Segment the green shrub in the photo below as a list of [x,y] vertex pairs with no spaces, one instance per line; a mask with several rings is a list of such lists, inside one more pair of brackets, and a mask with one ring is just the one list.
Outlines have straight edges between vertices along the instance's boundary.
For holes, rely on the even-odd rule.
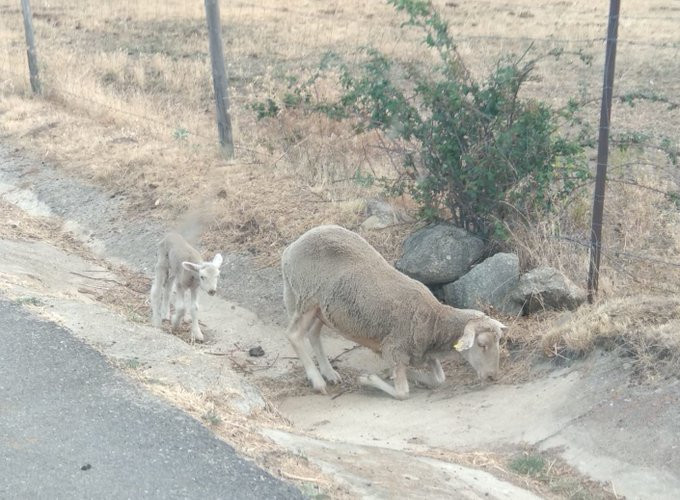
[[[487,78],[477,81],[471,77],[457,51],[447,25],[427,0],[388,0],[391,4],[408,15],[407,25],[423,30],[426,44],[435,51],[439,60],[434,67],[420,67],[416,64],[397,64],[375,49],[364,48],[365,60],[357,67],[350,68],[335,55],[329,54],[323,60],[318,73],[306,82],[297,85],[284,104],[301,106],[312,112],[323,112],[334,118],[352,120],[358,132],[379,129],[401,154],[401,175],[396,179],[378,179],[394,194],[407,192],[418,202],[422,219],[446,219],[458,226],[485,236],[503,237],[502,230],[510,218],[530,220],[554,208],[555,202],[567,196],[590,177],[583,146],[592,141],[589,132],[577,118],[579,106],[572,101],[565,109],[556,111],[541,101],[520,97],[520,90],[538,61],[525,61],[526,56],[501,61]],[[318,77],[336,71],[342,92],[336,102],[318,102],[310,89]],[[368,183],[366,175],[357,169],[356,178]]]

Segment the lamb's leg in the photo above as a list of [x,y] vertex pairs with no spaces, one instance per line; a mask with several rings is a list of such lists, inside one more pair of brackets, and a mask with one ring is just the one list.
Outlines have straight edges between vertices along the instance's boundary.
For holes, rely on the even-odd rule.
[[170,320],[170,300],[175,284],[175,278],[166,278],[166,280],[163,289],[162,302],[161,311],[162,319]]
[[191,341],[197,340],[202,342],[204,338],[199,325],[198,320],[198,288],[191,288],[190,292],[191,292]]
[[172,319],[172,329],[177,330],[184,316],[185,312],[185,290],[178,286],[176,288],[174,313]]
[[434,358],[431,358],[427,360],[429,371],[417,370],[409,367],[407,370],[407,378],[412,381],[420,383],[429,388],[433,389],[439,387],[445,380],[445,375],[438,359]]
[[[192,293],[189,293],[189,290],[185,290],[183,293],[183,299],[186,304],[186,298],[188,293],[190,295],[191,305],[188,310],[186,309],[185,308],[185,313],[183,318],[182,319],[183,321],[188,323],[193,321],[192,311],[194,302]],[[198,304],[196,301],[196,311],[198,311]],[[199,289],[196,289],[196,293],[197,291]]]
[[167,269],[160,259],[156,266],[154,282],[153,282],[150,294],[150,300],[152,312],[152,325],[159,328],[162,324],[162,317],[164,313],[164,295],[163,293],[166,287],[167,277]]
[[308,337],[315,354],[319,367],[321,373],[327,381],[335,384],[341,382],[341,376],[333,369],[325,352],[321,341],[320,334],[323,323],[317,316],[311,326],[308,333]]
[[312,309],[303,313],[295,312],[287,330],[287,336],[303,366],[308,377],[316,391],[326,394],[326,383],[306,349],[305,338],[315,318],[316,310]]
[[407,399],[409,396],[409,387],[406,374],[407,370],[406,364],[398,363],[394,370],[394,386],[391,385],[376,374],[364,375],[359,376],[358,381],[361,385],[373,387],[383,391],[395,398],[401,400]]

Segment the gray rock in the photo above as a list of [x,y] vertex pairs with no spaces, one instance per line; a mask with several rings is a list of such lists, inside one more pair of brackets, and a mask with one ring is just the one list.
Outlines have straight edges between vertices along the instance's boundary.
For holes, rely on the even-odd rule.
[[446,285],[436,284],[438,285],[429,285],[428,288],[432,293],[435,297],[435,298],[441,302],[445,301],[444,293],[444,289],[442,288]]
[[368,230],[375,229],[382,229],[399,223],[412,221],[412,219],[404,210],[396,208],[386,201],[378,199],[366,199],[365,213],[368,217],[361,225],[362,229]]
[[510,300],[509,295],[518,285],[519,277],[519,259],[515,254],[505,253],[498,253],[477,265],[473,269],[456,281],[444,286],[444,295],[446,303],[455,307],[479,309],[489,305],[508,314],[519,314],[522,310],[520,305]]
[[396,224],[396,223],[393,217],[373,215],[364,220],[361,224],[360,227],[365,230],[383,229],[389,227]]
[[517,288],[511,293],[511,300],[522,307],[525,315],[544,310],[574,310],[586,300],[586,291],[576,285],[557,269],[545,266],[535,269],[524,274],[520,279]]
[[402,257],[396,262],[395,267],[403,273],[428,285],[448,283],[454,281],[467,272],[472,264],[481,258],[484,246],[484,242],[479,238],[460,228],[447,224],[437,224],[428,226],[417,231],[407,238],[404,244]]

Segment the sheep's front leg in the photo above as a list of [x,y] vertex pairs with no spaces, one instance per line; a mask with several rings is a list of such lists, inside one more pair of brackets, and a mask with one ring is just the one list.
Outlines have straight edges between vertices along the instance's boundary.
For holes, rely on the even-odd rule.
[[198,288],[192,288],[191,291],[191,341],[197,340],[202,342],[204,338],[198,322]]
[[407,368],[405,364],[398,362],[394,370],[394,386],[389,384],[376,374],[364,375],[359,376],[358,381],[361,385],[373,387],[383,391],[395,398],[401,400],[407,399],[409,396],[409,386],[406,374],[407,374]]
[[295,312],[293,315],[287,331],[288,338],[304,368],[308,378],[316,391],[326,394],[326,383],[308,352],[305,343],[305,338],[315,318],[316,310],[312,309],[303,313]]
[[316,356],[320,371],[324,378],[331,383],[336,384],[341,382],[341,377],[331,365],[322,345],[320,337],[321,329],[323,325],[321,320],[317,316],[314,320],[308,334],[308,338]]
[[423,384],[425,386],[432,389],[439,387],[445,380],[445,375],[438,359],[434,358],[431,358],[427,360],[429,371],[417,370],[409,367],[407,370],[407,378],[412,381]]

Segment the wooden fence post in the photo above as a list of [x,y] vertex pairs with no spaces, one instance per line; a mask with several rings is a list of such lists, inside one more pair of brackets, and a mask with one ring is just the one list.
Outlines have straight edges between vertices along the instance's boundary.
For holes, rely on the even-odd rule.
[[603,89],[601,106],[597,160],[597,167],[591,228],[590,263],[587,287],[587,296],[589,304],[593,302],[598,289],[600,261],[602,244],[601,239],[608,158],[609,136],[614,76],[620,6],[620,0],[610,0],[610,8],[606,48]]
[[21,0],[22,11],[24,24],[27,49],[27,53],[31,87],[33,92],[36,94],[40,94],[42,90],[39,78],[37,55],[35,47],[35,42],[32,21],[32,15],[29,0]]
[[216,102],[217,120],[218,134],[221,147],[226,157],[231,158],[234,156],[234,151],[231,122],[229,111],[228,81],[224,61],[221,33],[220,13],[218,0],[205,0],[206,15],[209,34],[209,44],[212,67],[213,83]]

